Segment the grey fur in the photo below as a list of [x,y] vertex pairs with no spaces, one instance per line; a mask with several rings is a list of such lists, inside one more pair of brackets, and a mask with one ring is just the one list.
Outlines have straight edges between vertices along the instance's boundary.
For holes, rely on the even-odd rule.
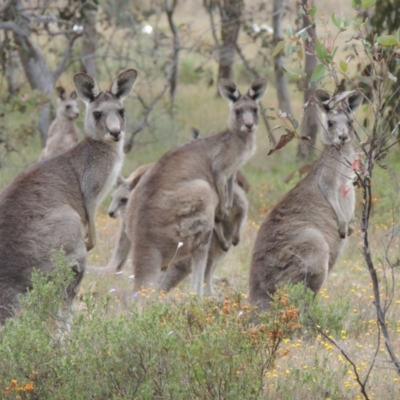
[[249,90],[253,93],[252,98],[249,94],[241,95],[232,81],[221,80],[220,85],[221,92],[231,105],[227,129],[219,133],[189,142],[165,154],[140,181],[129,199],[127,210],[127,232],[132,244],[132,259],[135,278],[134,290],[137,292],[152,285],[157,285],[161,270],[187,257],[191,258],[192,281],[191,290],[202,296],[208,251],[214,228],[214,220],[224,221],[233,202],[228,195],[227,182],[255,151],[256,145],[256,133],[259,120],[258,115],[258,101],[263,95],[267,87],[267,81],[263,79],[254,82]]
[[332,98],[325,91],[317,91],[316,95],[325,116],[322,131],[323,153],[307,177],[301,181],[272,209],[263,222],[257,236],[252,255],[249,284],[250,303],[258,305],[260,311],[266,310],[278,284],[304,282],[306,286],[316,293],[320,290],[346,243],[347,236],[352,233],[355,204],[355,194],[352,178],[353,173],[351,166],[355,159],[355,153],[353,147],[354,132],[352,127],[353,113],[361,103],[363,96],[360,92],[349,92],[341,93]]
[[[87,104],[85,124],[86,138],[74,148],[64,153],[33,165],[22,172],[10,183],[0,195],[0,323],[4,323],[6,318],[12,316],[15,310],[20,308],[17,297],[31,287],[31,274],[34,267],[47,274],[55,268],[51,259],[52,250],[58,250],[62,248],[75,273],[75,279],[68,291],[67,303],[71,304],[76,294],[85,270],[87,252],[96,245],[96,234],[94,224],[96,207],[113,184],[119,172],[123,159],[122,149],[125,125],[125,118],[121,115],[123,95],[118,98],[112,91],[100,92],[96,82],[88,75],[80,73],[74,76],[75,87]],[[127,70],[116,77],[111,87],[115,87],[117,82],[124,81],[127,89],[131,90],[137,74],[135,70]],[[86,90],[90,85],[92,94],[96,88],[97,96],[88,101]],[[100,117],[95,121],[94,113],[100,113]],[[82,88],[82,82],[87,86]]]
[[68,96],[63,87],[59,86],[57,90],[59,96],[56,117],[51,124],[48,131],[46,145],[43,149],[40,156],[40,160],[46,159],[68,150],[76,145],[80,139],[80,132],[74,121],[79,117],[79,111],[76,91],[74,91]]

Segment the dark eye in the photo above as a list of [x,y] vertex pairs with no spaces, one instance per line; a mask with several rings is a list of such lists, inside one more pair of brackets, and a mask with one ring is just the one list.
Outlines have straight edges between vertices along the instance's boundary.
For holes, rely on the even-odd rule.
[[101,112],[95,111],[94,113],[93,111],[93,116],[96,121],[99,121],[102,115]]
[[252,110],[254,114],[257,114],[258,110],[257,108],[253,108],[253,110]]
[[119,112],[120,115],[123,119],[125,115],[125,113],[124,109],[120,109]]
[[126,204],[128,202],[128,198],[121,198],[120,200],[121,204]]
[[328,128],[332,128],[334,124],[333,123],[333,122],[329,120],[327,121],[328,125]]
[[68,110],[71,109],[71,105],[66,105],[66,109]]
[[353,122],[354,121],[350,120],[349,119],[348,124],[351,128],[353,126]]
[[240,109],[236,109],[235,112],[236,116],[240,116],[241,114],[241,110]]

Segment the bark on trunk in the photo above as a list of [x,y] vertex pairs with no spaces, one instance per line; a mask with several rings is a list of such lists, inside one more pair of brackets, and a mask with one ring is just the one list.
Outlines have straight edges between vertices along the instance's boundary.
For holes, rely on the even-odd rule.
[[[284,112],[286,112],[293,115],[290,99],[288,86],[286,78],[283,67],[284,63],[284,55],[282,50],[274,57],[274,67],[276,78],[276,86],[279,104],[280,109]],[[283,29],[282,22],[283,8],[283,4],[282,0],[273,0],[273,19],[274,39],[274,43],[276,44],[283,39]]]
[[[310,140],[301,142],[299,144],[297,154],[297,159],[300,160],[312,155],[315,146],[319,125],[317,106],[309,106],[305,109],[301,125],[301,135],[311,138]],[[308,27],[308,32],[309,38],[305,40],[305,70],[306,76],[303,83],[304,97],[304,104],[306,104],[313,95],[314,97],[315,89],[309,85],[311,76],[317,64],[317,59],[313,54],[315,51],[315,46],[316,36],[315,29],[311,25],[310,20],[304,13],[302,18],[303,22],[303,28]],[[302,0],[302,6],[307,7],[308,0]]]
[[86,9],[83,11],[84,21],[84,27],[82,39],[81,60],[81,70],[86,73],[90,75],[95,79],[97,79],[96,60],[97,34],[96,28],[97,16],[97,10],[90,9]]
[[243,7],[243,0],[222,0],[224,1],[219,3],[219,7],[221,22],[221,43],[219,47],[219,58],[218,81],[220,78],[233,79],[233,68],[236,50],[236,45],[240,29],[240,19]]

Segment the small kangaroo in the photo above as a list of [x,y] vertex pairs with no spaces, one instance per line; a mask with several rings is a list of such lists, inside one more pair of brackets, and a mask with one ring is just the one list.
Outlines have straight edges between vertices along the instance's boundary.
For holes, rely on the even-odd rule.
[[79,73],[74,75],[74,81],[77,92],[86,105],[85,132],[87,137],[71,150],[33,165],[22,172],[8,185],[0,195],[0,324],[20,308],[17,297],[31,287],[31,274],[34,267],[45,273],[55,269],[51,257],[52,251],[62,249],[75,274],[75,279],[68,289],[63,314],[69,321],[70,315],[69,310],[85,271],[87,251],[96,245],[96,235],[94,221],[96,208],[115,181],[123,161],[123,142],[125,126],[123,99],[130,93],[137,75],[136,70],[130,69],[120,74],[113,80],[109,91],[101,92],[95,80],[87,74]]
[[362,104],[363,94],[356,91],[340,93],[332,98],[327,92],[320,90],[315,93],[324,115],[322,134],[324,149],[322,154],[315,164],[312,171],[289,192],[267,215],[258,232],[252,255],[249,282],[250,302],[258,306],[259,312],[267,309],[278,284],[304,282],[307,287],[316,293],[320,290],[345,245],[347,237],[352,233],[355,204],[355,192],[353,184],[355,153],[353,146],[354,133],[353,126],[353,112]]
[[259,121],[258,102],[267,90],[267,79],[259,79],[253,83],[246,94],[241,95],[235,84],[228,80],[220,80],[219,87],[222,95],[230,104],[230,111],[227,129],[216,134],[194,140],[178,147],[165,154],[138,183],[128,202],[126,219],[128,236],[132,244],[132,260],[135,277],[134,284],[135,293],[159,281],[160,270],[187,257],[191,258],[192,281],[191,290],[202,296],[208,251],[215,221],[223,221],[232,205],[232,201],[228,182],[242,165],[249,159],[256,149],[256,134]]
[[46,147],[41,151],[40,160],[48,158],[68,150],[73,147],[79,142],[80,136],[80,132],[74,121],[79,117],[79,110],[77,100],[77,94],[75,90],[68,95],[63,87],[59,86],[56,90],[58,94],[58,104],[56,117],[50,125],[47,136]]

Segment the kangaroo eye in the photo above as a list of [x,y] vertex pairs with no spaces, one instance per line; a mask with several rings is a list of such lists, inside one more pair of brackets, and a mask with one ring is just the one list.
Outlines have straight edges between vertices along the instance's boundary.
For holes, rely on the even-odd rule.
[[125,113],[124,109],[120,109],[119,112],[120,115],[123,119],[125,115]]
[[71,105],[66,105],[66,110],[67,110],[71,109]]
[[240,116],[241,114],[241,110],[240,109],[236,109],[235,112],[236,116]]
[[327,121],[328,125],[328,128],[332,128],[334,124],[333,123],[333,122],[329,120]]
[[121,204],[126,204],[128,202],[128,198],[121,198],[120,200]]
[[257,114],[258,113],[258,109],[257,108],[253,108],[253,110],[252,110],[254,114]]
[[102,115],[101,112],[95,111],[94,113],[93,111],[93,116],[96,121],[99,121]]

